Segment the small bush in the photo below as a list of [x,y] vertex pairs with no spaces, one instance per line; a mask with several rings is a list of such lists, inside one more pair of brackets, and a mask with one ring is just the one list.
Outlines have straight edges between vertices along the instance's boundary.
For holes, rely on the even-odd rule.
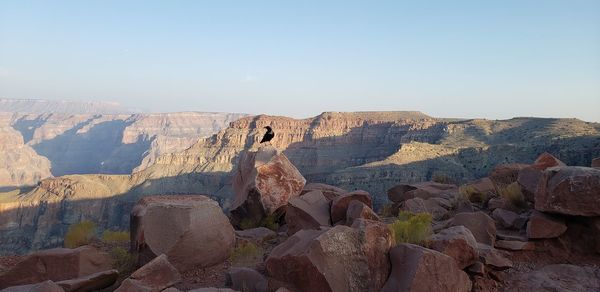
[[481,203],[487,200],[487,195],[481,192],[471,185],[464,185],[459,187],[459,194],[460,198],[474,203]]
[[116,247],[109,251],[114,260],[113,267],[118,270],[122,274],[126,274],[134,271],[136,266],[135,256],[131,254],[125,249],[121,247]]
[[279,229],[279,225],[277,221],[277,217],[275,214],[271,214],[269,215],[268,215],[262,220],[260,225],[274,231],[276,231]]
[[263,249],[259,247],[255,244],[251,242],[245,242],[236,246],[231,252],[230,259],[233,265],[242,266],[250,266],[256,263],[261,261],[264,253]]
[[512,203],[512,205],[519,208],[523,208],[527,206],[525,199],[520,186],[517,182],[513,182],[505,187],[500,188],[499,191],[500,196],[505,199]]
[[96,224],[90,221],[86,220],[81,222],[73,224],[70,226],[64,239],[64,246],[68,248],[74,248],[88,244],[95,238],[96,234]]
[[121,243],[127,242],[130,240],[130,236],[129,232],[121,231],[113,231],[107,230],[103,232],[102,239],[104,242]]
[[427,238],[432,234],[432,229],[431,225],[432,221],[432,215],[428,213],[420,213],[414,214],[409,212],[401,211],[398,216],[398,220],[391,224],[390,226],[394,239],[396,245],[402,243],[409,243],[422,245],[426,243]]

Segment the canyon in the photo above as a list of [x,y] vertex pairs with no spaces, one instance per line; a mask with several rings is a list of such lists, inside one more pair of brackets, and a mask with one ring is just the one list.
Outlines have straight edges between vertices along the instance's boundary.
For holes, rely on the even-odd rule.
[[[227,211],[232,205],[232,180],[238,160],[244,152],[258,149],[265,125],[271,126],[277,134],[270,144],[284,153],[310,183],[321,182],[351,190],[363,189],[372,194],[375,210],[387,204],[386,190],[398,184],[424,181],[439,178],[459,184],[488,175],[498,164],[531,163],[543,152],[551,153],[569,165],[589,166],[592,158],[600,156],[600,124],[573,119],[517,118],[506,120],[467,120],[434,118],[419,112],[326,112],[312,118],[300,119],[265,115],[242,117],[209,137],[197,139],[184,149],[173,146],[169,151],[159,150],[133,162],[128,161],[124,150],[112,152],[114,161],[122,161],[128,167],[121,167],[107,159],[105,171],[112,174],[77,174],[44,179],[34,188],[21,188],[0,194],[0,252],[25,252],[32,249],[43,249],[60,245],[69,225],[82,220],[90,220],[97,223],[100,229],[125,230],[129,227],[129,215],[134,203],[146,195],[205,194],[218,202]],[[167,127],[143,130],[143,123],[136,127],[136,121],[124,119],[118,123],[128,124],[118,142],[148,143],[147,133],[168,133]],[[182,122],[190,118],[181,117]],[[104,118],[98,117],[98,124]],[[187,131],[195,129],[191,125]]]

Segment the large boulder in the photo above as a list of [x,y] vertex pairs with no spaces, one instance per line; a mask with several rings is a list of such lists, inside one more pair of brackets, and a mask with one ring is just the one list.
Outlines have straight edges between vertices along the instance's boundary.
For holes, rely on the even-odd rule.
[[321,191],[325,197],[329,200],[332,200],[336,197],[349,192],[339,187],[338,187],[325,184],[321,183],[307,183],[304,187],[301,193],[301,195],[303,195],[309,192],[316,191]]
[[568,229],[563,219],[534,210],[531,215],[527,224],[526,230],[528,238],[534,239],[553,238],[559,237],[561,235]]
[[559,160],[555,157],[548,153],[544,153],[539,156],[533,164],[524,168],[519,172],[517,181],[521,187],[521,189],[527,201],[533,202],[535,193],[539,182],[543,174],[544,170],[550,167],[561,166],[567,166],[563,162]]
[[239,159],[238,166],[233,179],[234,200],[230,211],[232,223],[238,228],[244,219],[244,225],[258,226],[265,216],[273,214],[281,208],[286,206],[290,199],[300,195],[305,185],[306,181],[299,171],[288,159],[285,155],[271,146],[264,146],[255,151],[244,152]]
[[115,292],[126,292],[149,291],[161,291],[180,282],[182,278],[180,274],[174,266],[169,261],[166,255],[162,254],[140,268],[130,275],[130,277],[123,281],[121,285]]
[[407,184],[401,184],[390,188],[387,192],[389,200],[395,203],[399,203],[409,199],[416,198],[426,199],[434,197],[451,198],[459,191],[456,185],[448,184],[444,184],[433,182],[419,182],[421,183]]
[[497,208],[492,212],[492,216],[496,221],[499,225],[505,228],[514,228],[517,221],[520,218],[518,214],[514,212],[500,208]]
[[448,218],[448,209],[444,208],[440,201],[436,200],[437,198],[430,198],[425,200],[421,198],[416,197],[416,198],[409,199],[403,202],[400,208],[401,210],[413,213],[430,213],[434,220],[440,220]]
[[388,275],[390,266],[387,254],[392,242],[391,232],[385,224],[370,220],[356,219],[352,227],[340,225],[322,230],[300,230],[281,244],[273,249],[265,263],[266,269],[269,275],[278,280],[292,284],[304,291],[378,291],[383,285]]
[[352,200],[349,205],[346,214],[346,225],[351,226],[355,220],[360,218],[378,221],[380,220],[379,216],[368,206],[361,202],[357,200]]
[[200,195],[175,195],[171,196],[151,196],[141,199],[134,207],[131,214],[131,249],[139,254],[139,265],[147,263],[158,255],[166,254],[173,265],[182,271],[198,266],[207,267],[223,262],[227,259],[235,243],[234,229],[216,201]]
[[553,167],[545,170],[539,184],[535,194],[535,209],[540,211],[572,215],[587,216],[591,217],[596,216],[600,216],[600,169],[584,167]]
[[416,245],[410,244],[401,244],[390,250],[390,259],[392,263],[392,270],[389,278],[381,291],[386,292],[409,291],[424,291],[451,292],[470,291],[472,285],[468,275],[460,269],[453,258],[439,252]]
[[530,165],[524,164],[503,164],[495,167],[489,176],[489,177],[494,184],[497,189],[503,188],[517,181],[518,179],[519,172]]
[[514,265],[508,258],[509,254],[510,253],[496,249],[492,246],[486,245],[487,244],[478,243],[477,247],[477,251],[479,255],[481,262],[490,267],[497,270],[502,270],[510,268]]
[[0,289],[12,286],[39,283],[47,280],[58,281],[67,280],[81,277],[104,271],[111,269],[113,260],[110,255],[95,248],[90,246],[83,246],[75,249],[59,248],[45,250],[33,253],[26,257],[9,270],[0,275]]
[[600,268],[592,266],[587,267],[564,264],[558,264],[556,265],[549,265],[534,271],[521,274],[507,284],[506,291],[600,291]]
[[370,195],[367,191],[357,190],[337,197],[332,200],[330,210],[332,223],[334,224],[340,221],[345,220],[348,207],[350,203],[355,200],[359,201],[365,204],[372,209],[372,200]]
[[460,269],[464,269],[473,264],[478,260],[477,243],[471,231],[463,226],[454,226],[441,231],[430,238],[430,248],[447,255],[455,259]]
[[95,291],[103,289],[112,286],[116,281],[119,275],[118,271],[113,269],[114,270],[110,270],[97,273],[74,279],[66,280],[57,282],[56,284],[63,288],[65,292],[74,292]]
[[496,231],[495,221],[486,214],[480,211],[469,213],[470,212],[460,213],[456,214],[450,221],[450,226],[464,226],[471,231],[477,242],[486,244],[492,246],[494,246],[497,230]]
[[321,191],[316,190],[305,194],[301,196],[292,198],[288,203],[286,210],[285,220],[288,226],[288,235],[291,235],[302,229],[318,229],[322,226],[331,226],[330,203]]

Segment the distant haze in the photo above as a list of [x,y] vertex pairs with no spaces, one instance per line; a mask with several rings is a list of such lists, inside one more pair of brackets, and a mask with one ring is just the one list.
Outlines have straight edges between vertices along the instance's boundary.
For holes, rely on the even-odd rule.
[[188,111],[261,113],[297,117],[309,117],[325,111],[415,110],[438,117],[505,119],[516,116],[567,117],[600,122],[600,1],[515,1],[414,1],[57,1],[0,1],[0,98],[117,102],[124,107],[154,112]]

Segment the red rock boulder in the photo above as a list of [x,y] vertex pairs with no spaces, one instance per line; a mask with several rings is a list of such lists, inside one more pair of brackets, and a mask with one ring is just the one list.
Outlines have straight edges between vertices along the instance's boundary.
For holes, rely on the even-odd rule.
[[346,225],[351,226],[355,220],[360,218],[378,221],[380,220],[379,216],[368,206],[360,201],[355,200],[350,202],[346,214]]
[[123,281],[121,285],[115,292],[126,292],[149,291],[161,291],[176,284],[181,281],[181,276],[177,270],[169,261],[166,255],[162,254],[151,261],[134,272],[130,277]]
[[454,226],[441,231],[430,238],[430,248],[434,250],[438,251],[455,259],[460,269],[464,269],[473,264],[478,260],[477,243],[470,230],[462,226]]
[[175,195],[171,196],[151,196],[141,199],[134,207],[131,214],[131,249],[139,255],[139,265],[143,265],[161,254],[166,254],[173,265],[182,271],[198,266],[207,267],[223,262],[228,258],[235,242],[235,236],[233,228],[217,202],[205,196],[197,195]]
[[329,200],[333,200],[336,197],[348,193],[348,191],[338,187],[325,184],[321,183],[307,183],[304,187],[301,193],[301,195],[303,195],[309,192],[314,191],[321,191],[325,197]]
[[332,223],[334,224],[340,221],[345,220],[348,207],[350,203],[355,200],[359,201],[365,204],[370,208],[372,208],[372,200],[370,195],[367,191],[357,190],[337,197],[332,200],[330,210]]
[[110,255],[95,248],[90,246],[84,246],[74,249],[58,248],[40,251],[30,254],[12,268],[4,273],[0,274],[0,289],[12,286],[39,283],[47,280],[58,281],[67,280],[81,277],[104,271],[111,269],[113,260]]
[[560,218],[534,210],[531,215],[527,224],[527,228],[526,230],[528,238],[532,239],[555,238],[561,235],[567,230],[567,226],[565,224],[564,219]]
[[503,164],[495,167],[489,177],[494,184],[497,190],[498,189],[505,187],[518,180],[518,176],[520,171],[530,165],[524,164]]
[[450,226],[464,226],[469,229],[475,238],[478,243],[483,243],[492,246],[494,246],[497,230],[496,231],[495,221],[486,214],[482,212],[473,212],[471,213],[458,213],[452,218],[450,222]]
[[250,225],[258,227],[262,219],[267,215],[273,214],[281,208],[286,206],[289,200],[300,195],[305,185],[306,181],[295,166],[291,163],[285,155],[271,146],[264,146],[255,151],[244,152],[239,159],[238,166],[233,179],[234,200],[230,211],[232,224],[238,228],[242,220],[246,220],[244,225]]
[[545,170],[539,184],[535,194],[535,209],[540,211],[570,215],[587,216],[591,217],[596,216],[600,216],[600,169],[583,167],[553,167]]
[[390,250],[390,259],[392,263],[392,270],[389,278],[381,290],[382,292],[415,291],[456,292],[471,290],[472,284],[467,274],[460,269],[453,258],[439,252],[416,245],[410,244],[401,244]]
[[268,274],[275,279],[292,284],[304,291],[379,291],[386,280],[390,268],[387,253],[392,243],[392,237],[390,231],[386,225],[379,222],[361,219],[356,219],[352,227],[341,225],[323,230],[300,230],[281,244],[273,249],[265,263]]
[[532,202],[534,201],[534,196],[539,182],[543,174],[544,170],[550,167],[561,166],[567,166],[563,162],[559,160],[555,157],[548,153],[544,153],[539,156],[533,164],[529,166],[522,169],[519,173],[517,181],[521,187],[521,189],[527,201]]
[[65,292],[72,292],[95,291],[100,290],[111,286],[115,283],[119,275],[118,270],[109,270],[74,279],[66,280],[57,282],[56,284],[63,288]]
[[302,229],[318,229],[322,226],[331,226],[330,203],[321,191],[316,190],[305,194],[301,196],[290,199],[286,208],[285,220],[288,226],[288,235],[291,235]]

